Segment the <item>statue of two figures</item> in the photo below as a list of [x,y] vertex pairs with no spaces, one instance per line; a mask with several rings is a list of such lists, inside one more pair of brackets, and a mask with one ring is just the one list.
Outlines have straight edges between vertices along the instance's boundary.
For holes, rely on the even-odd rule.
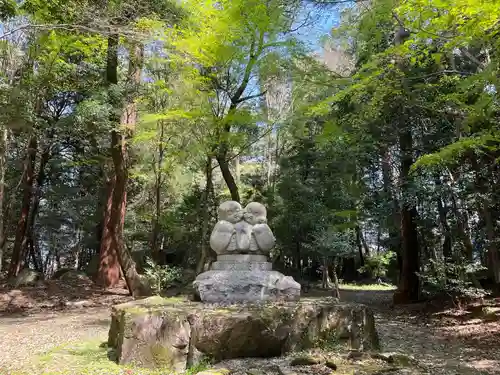
[[292,278],[272,270],[272,265],[268,260],[269,251],[275,246],[275,238],[267,223],[267,210],[261,203],[251,202],[243,209],[239,203],[234,201],[226,201],[219,206],[218,214],[219,219],[212,232],[210,239],[210,246],[217,254],[217,261],[213,263],[210,270],[200,274],[193,283],[194,287],[202,302],[221,303],[229,303],[252,302],[272,300],[298,300],[300,296],[300,285]]
[[253,254],[268,255],[270,250],[274,247],[275,239],[271,230],[267,224],[267,214],[266,209],[262,204],[255,202],[249,203],[243,210],[239,203],[234,201],[226,201],[220,205],[218,212],[219,220],[213,230],[210,240],[210,246],[218,255],[229,254]]

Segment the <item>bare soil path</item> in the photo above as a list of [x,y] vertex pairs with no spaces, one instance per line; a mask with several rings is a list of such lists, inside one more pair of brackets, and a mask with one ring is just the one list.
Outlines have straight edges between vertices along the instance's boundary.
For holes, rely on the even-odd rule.
[[[498,319],[475,318],[468,310],[452,310],[431,314],[425,312],[418,306],[404,309],[391,307],[391,291],[356,290],[342,292],[342,300],[364,303],[371,306],[376,311],[377,325],[384,351],[399,351],[410,355],[425,365],[429,370],[428,374],[455,374],[459,375],[476,374],[500,374],[500,323]],[[69,311],[54,311],[46,310],[35,312],[13,313],[0,315],[0,375],[9,375],[14,373],[14,369],[30,370],[31,359],[67,343],[91,340],[106,341],[108,332],[110,311],[109,306],[75,308]]]
[[500,306],[500,300],[489,300],[489,314],[484,314],[485,307],[473,305],[468,306],[461,309],[455,308],[430,312],[428,306],[424,304],[396,308],[392,307],[392,291],[344,291],[340,294],[343,300],[364,303],[372,307],[376,314],[376,324],[384,351],[399,351],[412,356],[428,368],[430,374],[500,374]]
[[9,375],[18,369],[29,370],[32,359],[66,343],[85,341],[95,339],[105,340],[108,332],[110,311],[108,307],[99,307],[97,308],[81,308],[77,310],[69,311],[38,312],[27,316],[17,314],[12,317],[0,317],[0,324],[0,367],[0,375]]

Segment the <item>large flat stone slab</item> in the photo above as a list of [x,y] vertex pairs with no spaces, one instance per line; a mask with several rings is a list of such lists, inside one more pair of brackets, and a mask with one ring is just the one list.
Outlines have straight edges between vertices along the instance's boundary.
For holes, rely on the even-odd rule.
[[[286,276],[279,272],[259,269],[251,270],[234,269],[232,270],[212,270],[199,274],[192,285],[200,297],[201,301],[211,303],[237,303],[252,302],[275,301],[297,301],[300,297],[300,292],[301,286],[292,277]],[[246,263],[251,265],[257,263]]]
[[344,344],[352,349],[363,350],[376,349],[379,344],[372,311],[363,305],[338,303],[335,299],[306,299],[299,302],[273,303],[254,305],[241,305],[219,306],[200,303],[154,297],[113,306],[108,343],[110,347],[115,348],[118,362],[122,364],[133,364],[150,368],[165,368],[174,371],[181,371],[201,360],[204,356],[217,360],[250,357],[272,357],[295,351],[321,346],[327,343]]

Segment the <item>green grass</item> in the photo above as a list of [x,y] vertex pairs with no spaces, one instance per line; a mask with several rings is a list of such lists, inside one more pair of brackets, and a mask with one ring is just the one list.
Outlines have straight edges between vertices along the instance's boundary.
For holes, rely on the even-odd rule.
[[[118,375],[164,375],[172,373],[165,369],[156,369],[154,370],[139,368],[131,366],[122,366],[109,359],[107,347],[98,340],[92,340],[79,343],[69,343],[52,349],[48,352],[33,358],[29,364],[25,363],[22,370],[12,372],[8,375]],[[184,375],[192,375],[207,368],[208,364],[202,363],[193,368],[188,370]]]
[[388,291],[395,290],[396,286],[391,285],[379,284],[368,284],[364,285],[352,284],[340,284],[339,287],[340,290],[349,290],[364,291],[362,290],[371,291]]

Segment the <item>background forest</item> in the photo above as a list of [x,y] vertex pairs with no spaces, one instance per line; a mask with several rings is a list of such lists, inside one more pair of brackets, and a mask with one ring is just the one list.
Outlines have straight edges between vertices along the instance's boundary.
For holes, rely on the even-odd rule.
[[[419,0],[324,1],[302,0],[186,0],[182,1],[0,0],[0,270],[12,278],[25,266],[44,273],[47,278],[64,267],[84,270],[107,288],[117,284],[122,273],[132,294],[143,294],[145,260],[150,257],[156,264],[200,272],[214,259],[207,243],[220,201],[231,199],[245,203],[254,200],[264,203],[278,244],[273,253],[274,267],[301,280],[322,280],[327,285],[331,275],[347,281],[381,278],[398,284],[394,302],[407,302],[422,298],[422,292],[471,292],[500,286],[500,117],[498,91],[500,75],[500,8],[498,1],[452,0],[429,1]],[[313,28],[332,23],[329,35],[313,33]]]

